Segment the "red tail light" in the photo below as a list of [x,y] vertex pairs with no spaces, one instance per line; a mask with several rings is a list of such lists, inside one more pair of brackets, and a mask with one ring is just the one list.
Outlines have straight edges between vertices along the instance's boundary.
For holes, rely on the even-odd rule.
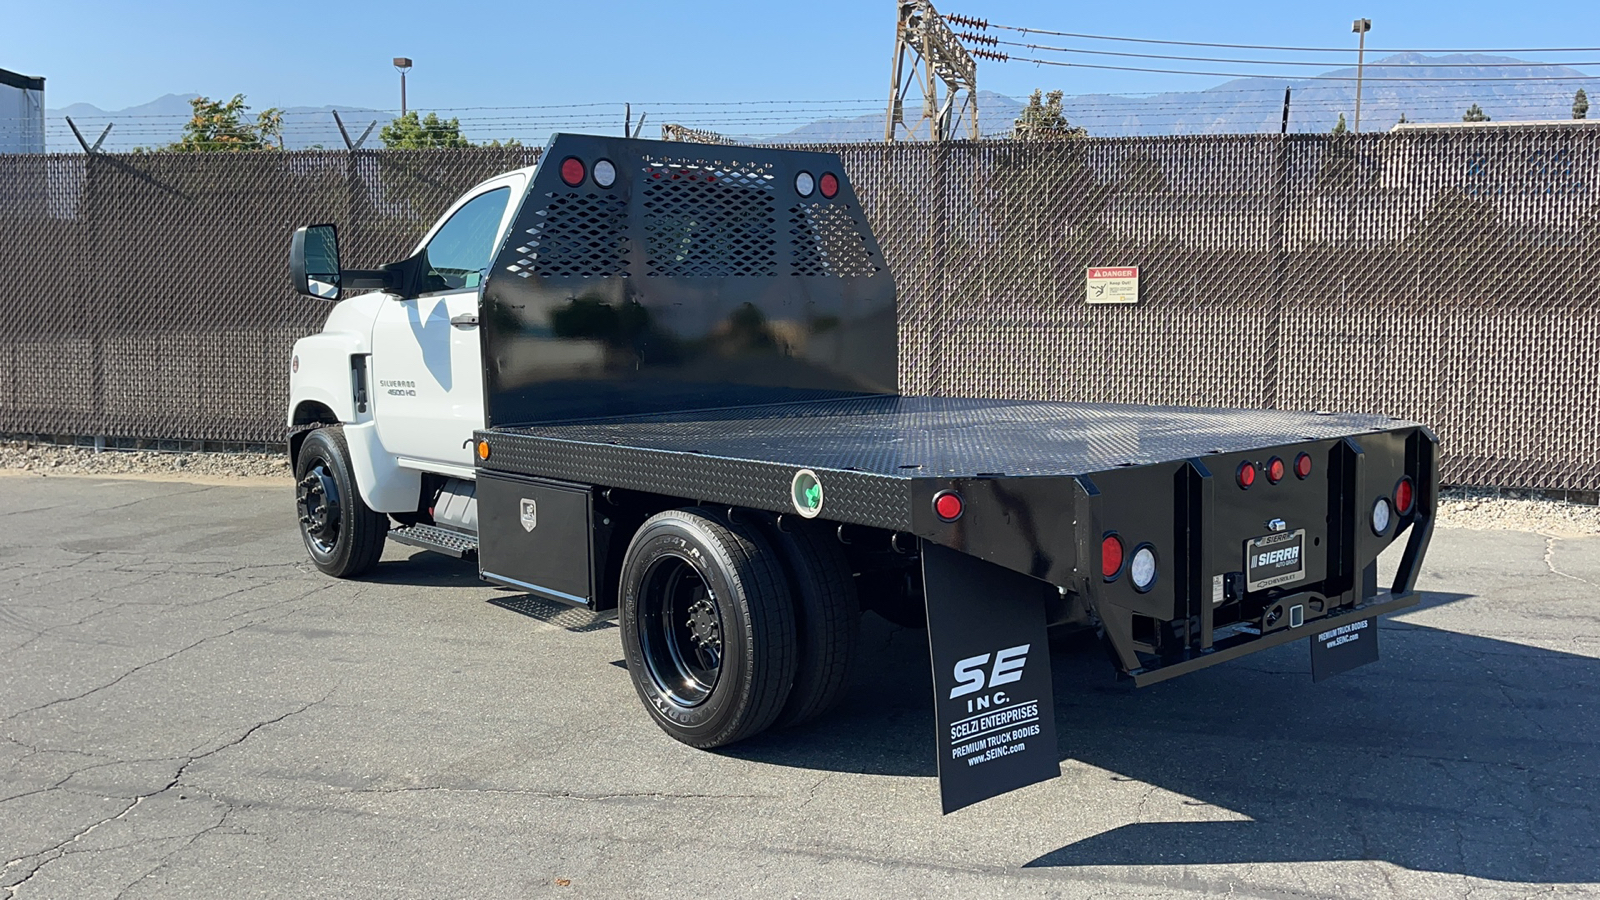
[[1240,487],[1247,489],[1252,486],[1256,478],[1256,467],[1254,463],[1247,461],[1240,464],[1237,470],[1236,475],[1237,481]]
[[1298,455],[1295,464],[1295,471],[1298,478],[1303,479],[1308,478],[1312,471],[1312,457],[1308,454],[1303,452]]
[[839,182],[836,176],[832,173],[824,173],[818,181],[819,190],[823,197],[828,199],[832,199],[837,195],[839,188]]
[[1102,540],[1102,569],[1103,575],[1106,580],[1114,579],[1122,570],[1124,559],[1124,547],[1119,537],[1114,534],[1108,534]]
[[1269,482],[1276,484],[1283,480],[1286,474],[1286,466],[1283,460],[1274,456],[1270,460],[1267,466],[1267,475]]
[[1413,482],[1409,477],[1403,477],[1394,490],[1394,501],[1397,512],[1401,515],[1406,515],[1410,513],[1415,499],[1415,494]]
[[964,509],[964,504],[961,496],[953,491],[946,491],[938,494],[934,499],[934,506],[936,514],[940,519],[946,522],[953,522],[960,518]]

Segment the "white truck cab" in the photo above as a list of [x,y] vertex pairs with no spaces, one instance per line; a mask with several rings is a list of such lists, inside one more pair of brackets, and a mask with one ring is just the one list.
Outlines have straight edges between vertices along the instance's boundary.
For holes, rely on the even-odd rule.
[[[288,425],[293,429],[340,423],[361,499],[374,512],[404,515],[417,511],[424,474],[471,481],[474,477],[471,443],[473,431],[484,425],[481,352],[477,330],[478,300],[484,275],[534,171],[527,167],[480,182],[450,206],[419,242],[411,259],[426,258],[426,290],[411,298],[381,289],[337,301],[321,333],[296,341],[291,364]],[[297,434],[291,451],[297,456],[304,432]]]

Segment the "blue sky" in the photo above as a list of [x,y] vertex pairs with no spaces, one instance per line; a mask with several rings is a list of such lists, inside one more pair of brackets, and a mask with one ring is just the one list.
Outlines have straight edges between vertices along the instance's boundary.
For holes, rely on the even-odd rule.
[[[166,93],[247,94],[253,107],[343,104],[386,109],[398,107],[398,79],[389,59],[403,54],[417,61],[408,84],[412,108],[506,107],[585,103],[802,99],[878,101],[887,95],[894,0],[817,0],[793,5],[705,0],[693,3],[596,2],[460,3],[420,2],[281,4],[154,0],[139,4],[70,0],[60,3],[26,3],[7,10],[0,45],[0,67],[46,78],[49,107],[84,101],[109,110],[142,103]],[[1421,3],[1250,2],[1221,6],[1191,2],[1071,4],[1023,0],[945,0],[940,11],[985,17],[991,22],[1089,33],[1187,40],[1354,48],[1349,22],[1360,14],[1375,21],[1368,43],[1381,48],[1529,47],[1600,43],[1600,5],[1592,2],[1490,3],[1473,0]],[[1021,97],[1034,88],[1123,93],[1205,88],[1226,79],[985,63],[979,69],[979,88]],[[1353,52],[1329,58],[1330,65],[1353,63]]]

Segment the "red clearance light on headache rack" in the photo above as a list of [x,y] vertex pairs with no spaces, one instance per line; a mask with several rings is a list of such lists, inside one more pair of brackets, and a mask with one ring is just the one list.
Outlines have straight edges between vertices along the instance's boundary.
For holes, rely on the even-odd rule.
[[827,199],[832,199],[837,195],[839,188],[839,182],[837,177],[832,173],[824,173],[818,180],[819,189],[822,196]]
[[1245,461],[1240,464],[1236,472],[1236,476],[1237,482],[1241,488],[1248,489],[1253,485],[1256,478],[1256,467],[1254,463],[1249,461]]
[[568,157],[561,163],[560,172],[562,180],[571,187],[579,187],[583,182],[586,174],[586,170],[583,162],[575,157]]
[[1309,477],[1312,471],[1312,458],[1308,453],[1302,452],[1297,456],[1295,464],[1295,470],[1297,477],[1303,480]]
[[1102,570],[1104,578],[1109,581],[1117,577],[1123,568],[1124,556],[1124,547],[1120,537],[1115,534],[1108,534],[1102,540]]
[[1394,503],[1396,511],[1401,515],[1406,515],[1411,512],[1415,499],[1414,484],[1408,475],[1402,478],[1395,488],[1394,495]]
[[937,517],[946,522],[954,522],[960,518],[964,510],[964,505],[962,497],[954,491],[942,491],[934,497],[934,507]]

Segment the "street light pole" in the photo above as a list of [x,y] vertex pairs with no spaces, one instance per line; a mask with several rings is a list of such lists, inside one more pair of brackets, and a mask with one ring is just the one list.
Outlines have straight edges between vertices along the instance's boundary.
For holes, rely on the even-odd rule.
[[1354,118],[1354,131],[1360,134],[1361,122],[1362,83],[1364,64],[1364,46],[1365,34],[1371,29],[1371,20],[1366,18],[1354,20],[1351,30],[1359,35],[1358,54],[1358,69]]
[[397,57],[393,59],[393,64],[400,74],[401,84],[401,102],[400,111],[402,116],[406,115],[407,110],[406,87],[406,78],[407,72],[413,65],[411,58]]

